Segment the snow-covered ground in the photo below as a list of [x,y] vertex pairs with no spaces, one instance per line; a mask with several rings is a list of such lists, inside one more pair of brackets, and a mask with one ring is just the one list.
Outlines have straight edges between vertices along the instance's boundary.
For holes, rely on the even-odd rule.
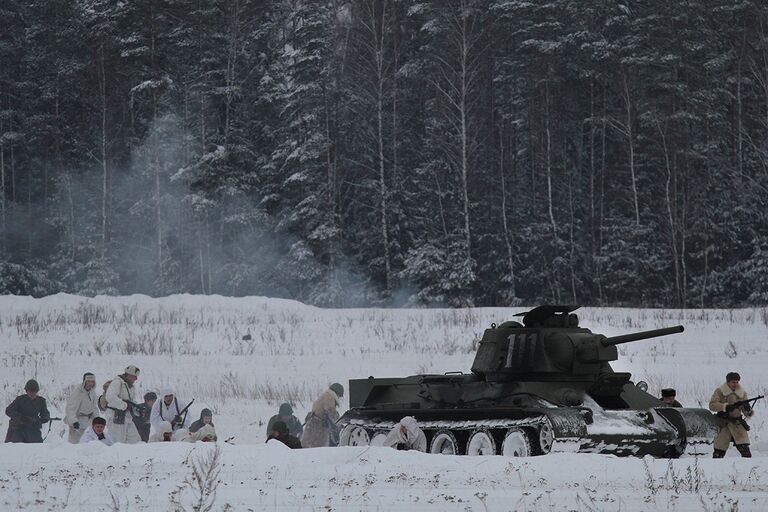
[[[220,471],[213,510],[268,510],[737,510],[768,510],[768,442],[765,404],[758,404],[750,433],[756,458],[742,461],[732,449],[726,461],[686,458],[675,461],[569,454],[513,460],[500,457],[456,457],[424,455],[377,448],[345,448],[290,451],[280,445],[264,444],[266,422],[282,401],[294,401],[297,416],[304,418],[312,399],[330,383],[373,375],[382,377],[469,369],[477,341],[485,328],[527,308],[488,308],[463,310],[369,309],[327,310],[276,299],[179,296],[156,299],[139,296],[91,299],[62,295],[40,299],[0,296],[0,401],[8,405],[29,377],[37,377],[54,415],[62,415],[68,387],[79,382],[85,370],[95,372],[99,383],[118,374],[128,363],[141,367],[140,391],[173,384],[182,400],[196,398],[192,414],[211,407],[220,438],[234,437],[235,446],[219,443],[218,464],[205,464],[215,445],[71,446],[62,441],[63,427],[57,424],[43,446],[0,445],[0,510],[171,510],[184,507],[192,511],[200,490],[192,475],[196,466]],[[744,387],[753,395],[768,388],[768,310],[636,310],[613,308],[585,308],[578,311],[582,325],[607,336],[683,323],[685,333],[620,346],[621,359],[613,368],[632,372],[634,380],[647,380],[653,393],[666,386],[676,387],[680,401],[689,406],[703,406],[729,370],[740,371]],[[0,430],[4,435],[8,417],[0,417]],[[252,341],[241,340],[250,332]]]

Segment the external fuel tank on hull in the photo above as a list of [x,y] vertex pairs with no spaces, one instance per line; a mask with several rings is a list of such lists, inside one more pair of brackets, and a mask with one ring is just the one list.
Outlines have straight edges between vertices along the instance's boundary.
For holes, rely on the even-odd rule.
[[386,434],[404,415],[414,416],[427,437],[431,453],[462,454],[498,454],[512,456],[542,455],[554,451],[577,451],[642,456],[677,457],[686,452],[699,452],[712,441],[716,427],[710,411],[697,408],[671,408],[630,381],[631,374],[613,371],[609,363],[618,359],[617,345],[682,332],[684,327],[678,326],[607,338],[579,326],[575,306],[545,305],[522,314],[522,322],[508,321],[485,330],[469,374],[458,372],[441,375],[419,375],[402,378],[370,378],[350,381],[350,409],[339,421],[341,428],[340,445],[381,445]]

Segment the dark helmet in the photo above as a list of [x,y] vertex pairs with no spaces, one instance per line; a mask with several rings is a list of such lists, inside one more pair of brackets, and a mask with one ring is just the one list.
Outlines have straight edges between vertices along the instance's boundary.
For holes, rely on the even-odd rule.
[[293,410],[291,405],[288,403],[282,403],[279,408],[279,410],[278,414],[281,416],[289,416],[293,414]]
[[39,392],[40,387],[37,381],[33,379],[29,379],[25,385],[24,389],[25,391],[34,392]]
[[661,390],[661,396],[664,397],[675,397],[676,395],[676,390],[672,388],[666,388]]
[[339,383],[332,383],[329,388],[335,392],[339,397],[343,397],[344,395],[344,387]]
[[735,372],[729,372],[726,377],[726,381],[728,382],[733,381],[741,381],[739,373]]
[[279,420],[274,422],[272,427],[272,431],[275,431],[282,435],[288,434],[288,428],[285,422]]
[[144,398],[145,401],[153,400],[157,400],[157,394],[154,392],[150,391],[145,394],[143,398]]

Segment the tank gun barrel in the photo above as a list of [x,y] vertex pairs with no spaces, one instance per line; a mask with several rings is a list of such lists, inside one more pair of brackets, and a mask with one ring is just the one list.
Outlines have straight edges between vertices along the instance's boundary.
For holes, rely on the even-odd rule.
[[684,331],[684,327],[681,325],[676,326],[633,333],[605,338],[601,341],[602,345],[607,346],[617,345],[636,341],[646,339],[673,334],[679,333]]

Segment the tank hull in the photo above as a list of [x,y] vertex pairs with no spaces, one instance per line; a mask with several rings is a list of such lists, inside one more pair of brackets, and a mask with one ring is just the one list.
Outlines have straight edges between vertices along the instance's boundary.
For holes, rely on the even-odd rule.
[[[627,382],[613,401],[599,395],[600,402],[622,406],[619,410],[603,407],[589,393],[590,386],[586,383],[580,386],[570,382],[486,383],[472,375],[451,375],[446,376],[418,376],[401,379],[368,379],[350,382],[352,408],[339,420],[341,445],[375,444],[405,416],[414,416],[427,437],[428,448],[432,453],[516,455],[542,455],[553,452],[573,452],[610,454],[621,456],[679,457],[685,453],[700,454],[708,450],[717,429],[711,413],[702,409],[661,407],[659,401]],[[580,402],[580,406],[563,406],[549,400],[553,396],[562,396],[564,392],[575,394]],[[461,399],[469,393],[485,397],[496,396],[495,402],[485,398],[468,403]],[[521,393],[521,389],[547,390],[546,396]],[[456,403],[434,402],[435,397],[459,397]],[[483,438],[484,451],[478,452],[476,438]],[[509,436],[515,437],[516,443],[509,442]],[[451,446],[441,447],[444,440]]]

